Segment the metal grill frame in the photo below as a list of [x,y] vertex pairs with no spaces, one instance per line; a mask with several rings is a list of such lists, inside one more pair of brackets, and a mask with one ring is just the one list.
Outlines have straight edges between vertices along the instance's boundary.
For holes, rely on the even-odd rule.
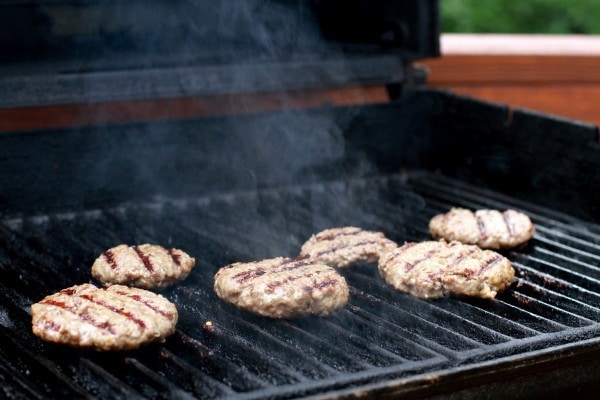
[[[480,394],[503,383],[529,394],[575,382],[593,393],[598,361],[597,309],[592,305],[598,295],[596,270],[599,243],[598,205],[589,187],[596,187],[600,176],[572,171],[596,171],[598,128],[530,113],[427,89],[409,90],[392,104],[355,107],[337,107],[185,120],[0,135],[1,238],[0,333],[2,337],[0,379],[9,396],[34,398],[79,396],[118,397],[226,396],[239,398],[334,397],[397,394],[428,396],[465,393]],[[166,245],[195,238],[205,245],[197,256],[211,270],[231,262],[294,254],[304,239],[321,229],[353,222],[365,228],[381,230],[397,241],[426,239],[426,223],[431,214],[454,206],[502,208],[509,205],[530,213],[539,226],[534,245],[508,255],[525,275],[518,280],[526,285],[509,292],[519,296],[502,298],[490,310],[468,299],[423,303],[384,287],[382,281],[359,268],[354,275],[353,299],[362,294],[375,297],[352,301],[343,313],[391,330],[381,341],[389,344],[398,338],[397,347],[371,351],[358,332],[376,333],[367,324],[357,325],[324,343],[308,322],[272,323],[240,312],[218,301],[211,292],[211,276],[199,271],[168,293],[182,309],[181,330],[162,347],[152,346],[127,355],[101,355],[45,345],[31,335],[28,310],[31,302],[63,288],[89,279],[89,264],[102,250],[122,242],[146,239]],[[269,195],[283,203],[304,192],[315,192],[296,207],[270,210]],[[194,208],[213,210],[189,219],[159,219],[160,215],[178,215]],[[316,325],[338,330],[350,321],[339,316],[327,321],[309,320]],[[477,324],[460,324],[452,316],[459,310],[481,318]],[[486,325],[504,313],[508,317],[501,335]],[[371,312],[383,304],[397,319],[387,322]],[[219,314],[229,316],[209,331],[201,324]],[[410,308],[417,304],[429,312],[434,325]],[[253,342],[236,333],[241,329],[264,341]],[[263,160],[276,153],[280,169]],[[222,356],[216,364],[202,364],[216,353]],[[298,333],[306,345],[297,353],[298,338],[288,332]],[[359,193],[384,196],[379,204]],[[387,304],[399,295],[404,309]],[[254,158],[243,157],[246,148],[255,149]],[[548,249],[533,259],[530,250]],[[235,224],[223,210],[232,207]],[[519,312],[529,301],[533,312]],[[542,302],[534,290],[550,295]],[[255,349],[275,346],[272,354]],[[344,373],[339,374],[326,365],[336,365]],[[254,354],[258,361],[249,363],[247,354]],[[550,163],[560,153],[561,165]],[[344,201],[331,205],[331,196]],[[394,191],[394,185],[413,189]],[[308,160],[294,159],[305,152]],[[251,173],[236,174],[235,167]],[[258,223],[260,235],[251,234]],[[221,353],[230,347],[241,350]],[[188,307],[188,302],[206,307]]]

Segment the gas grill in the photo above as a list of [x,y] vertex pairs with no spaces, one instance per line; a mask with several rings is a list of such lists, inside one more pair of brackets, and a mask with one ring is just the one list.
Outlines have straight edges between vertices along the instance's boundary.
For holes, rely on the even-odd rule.
[[[136,2],[7,2],[4,15],[18,16],[21,8],[56,17],[74,8],[82,13],[107,4],[124,13],[119,30],[83,37],[81,32],[55,37],[43,23],[35,35],[23,36],[21,46],[7,46],[15,57],[0,82],[4,109],[79,103],[123,102],[155,97],[163,99],[228,92],[267,91],[279,84],[285,91],[324,85],[372,84],[383,78],[394,98],[389,103],[287,109],[180,118],[0,133],[0,398],[164,398],[235,399],[432,398],[566,396],[593,397],[600,384],[600,276],[599,136],[598,127],[434,90],[422,84],[422,74],[411,61],[437,54],[437,3],[433,1],[379,2],[346,1],[276,2],[253,1],[237,7],[229,2],[219,10],[277,9],[268,18],[289,13],[296,26],[319,28],[317,33],[282,38],[275,49],[262,49],[253,37],[228,41],[232,47],[217,47],[217,40],[191,46],[198,52],[175,65],[180,49],[169,46],[190,25],[168,25],[152,49],[137,45],[138,31],[128,29],[127,11],[139,10]],[[350,286],[350,304],[330,317],[275,320],[252,315],[220,300],[213,291],[214,272],[228,263],[297,255],[303,242],[322,229],[350,225],[383,232],[397,242],[429,240],[428,220],[452,207],[514,209],[527,213],[536,225],[536,235],[525,247],[505,252],[517,271],[515,284],[492,300],[451,297],[428,302],[394,290],[383,281],[372,263],[341,270]],[[90,264],[106,249],[119,244],[151,243],[180,248],[197,258],[197,265],[186,280],[162,292],[180,310],[177,332],[166,341],[127,352],[103,353],[44,343],[31,333],[30,305],[63,288],[91,281]],[[156,2],[141,21],[169,12],[214,17],[201,2]],[[30,54],[45,54],[39,74],[16,67],[36,64]],[[73,49],[82,43],[86,53],[73,71]],[[231,51],[241,49],[244,68],[231,62]],[[311,56],[300,59],[289,43],[294,43]],[[307,73],[294,80],[284,68]],[[103,86],[114,77],[124,88]],[[95,59],[90,49],[114,58]],[[249,74],[231,81],[242,69]]]

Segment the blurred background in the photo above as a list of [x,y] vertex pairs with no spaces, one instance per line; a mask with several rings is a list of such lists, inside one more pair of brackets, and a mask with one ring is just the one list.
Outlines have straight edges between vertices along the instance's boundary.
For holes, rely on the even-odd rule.
[[519,33],[534,34],[538,33],[549,34],[600,34],[600,0],[529,0],[525,1],[503,0],[441,0],[440,4],[442,20],[442,28],[443,32],[464,33]]
[[440,0],[442,57],[421,61],[429,70],[428,84],[440,88],[445,88],[461,94],[568,118],[600,125],[600,0],[531,0],[525,1],[503,0]]

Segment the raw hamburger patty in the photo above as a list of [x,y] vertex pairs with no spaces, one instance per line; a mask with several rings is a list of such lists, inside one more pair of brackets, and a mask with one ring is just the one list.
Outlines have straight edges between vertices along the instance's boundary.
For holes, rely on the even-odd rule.
[[113,284],[119,284],[149,289],[155,288],[159,289],[164,288],[186,278],[195,264],[195,260],[186,253],[177,249],[168,250],[160,246],[147,244],[136,246],[130,246],[123,244],[106,251],[97,258],[92,267],[92,276],[106,286]]
[[495,210],[478,210],[474,213],[470,210],[459,208],[453,208],[447,213],[437,215],[430,220],[429,227],[430,234],[437,239],[441,238],[451,241],[455,240],[467,244],[475,244],[482,248],[495,249],[506,249],[516,247],[528,241],[533,236],[535,229],[529,217],[522,213],[510,209],[503,212]]
[[178,315],[176,307],[162,296],[145,290],[118,285],[114,285],[107,288],[99,288],[90,284],[83,284],[62,290],[31,306],[33,333],[44,340],[82,348],[90,348],[101,351],[116,350],[128,350],[136,348],[143,344],[157,341],[162,342],[175,331]]
[[355,227],[343,227],[325,230],[313,236],[301,247],[300,257],[308,257],[315,262],[326,264],[333,267],[344,268],[361,261],[369,263],[377,262],[382,254],[397,248],[397,244],[386,238],[382,232],[365,231]]
[[214,290],[220,298],[241,308],[263,316],[275,318],[288,318],[311,315],[322,316],[327,315],[346,304],[348,300],[349,292],[345,279],[332,268],[326,265],[316,263],[311,260],[295,260],[280,257],[272,259],[246,263],[235,263],[222,268],[215,275]]
[[504,290],[514,281],[514,270],[509,260],[496,252],[489,250],[483,250],[476,246],[452,242],[448,243],[442,240],[417,243],[407,243],[382,257],[379,263],[379,271],[382,277],[397,290],[410,293],[418,297],[435,299],[446,295],[467,296],[486,298],[495,298],[496,294]]

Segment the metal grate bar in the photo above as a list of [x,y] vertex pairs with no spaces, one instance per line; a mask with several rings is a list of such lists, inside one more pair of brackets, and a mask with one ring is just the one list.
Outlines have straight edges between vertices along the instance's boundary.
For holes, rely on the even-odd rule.
[[598,304],[600,301],[600,294],[576,285],[560,278],[540,271],[524,264],[518,264],[520,275],[523,279],[527,279],[530,283],[544,288],[545,290],[556,293],[562,293],[567,296],[584,304]]
[[[347,305],[348,310],[363,320],[376,324],[376,327],[397,334],[409,346],[414,343],[414,347],[418,348],[420,352],[425,351],[433,352],[431,358],[440,358],[445,359],[447,355],[451,355],[452,351],[442,345],[438,342],[428,339],[427,337],[421,336],[406,329],[400,324],[393,320],[387,315],[382,313],[378,314],[371,313],[357,306],[351,302]],[[409,359],[413,357],[406,355],[405,358]]]
[[[216,302],[211,307],[197,310],[197,314],[205,320],[216,321],[217,325],[226,328],[233,335],[237,332],[256,332],[259,328],[271,337],[288,344],[299,352],[303,352],[310,355],[334,370],[343,372],[356,371],[369,367],[369,364],[351,356],[343,349],[336,348],[326,341],[284,321],[274,324],[265,323],[261,318],[241,313],[231,307]],[[198,294],[186,290],[186,295],[197,298]],[[184,287],[177,290],[184,291]],[[205,315],[206,311],[212,314]]]
[[175,385],[172,380],[166,378],[145,365],[136,358],[130,357],[125,357],[125,363],[138,371],[145,378],[144,380],[150,384],[145,389],[145,393],[154,397],[186,399],[193,399],[194,397],[189,393],[184,391]]
[[23,378],[21,374],[17,373],[6,366],[11,363],[7,360],[3,360],[0,364],[0,398],[23,400],[28,400],[35,399],[44,400],[47,398],[47,394],[37,389],[33,383],[28,379]]
[[[539,304],[535,303],[537,304],[535,308],[537,314],[541,313],[543,317],[552,318],[558,318],[563,317],[567,319],[561,320],[560,323],[569,326],[573,325],[577,326],[582,325],[586,325],[588,322],[582,319],[578,318],[573,319],[568,316],[568,311],[567,313],[563,312],[553,313],[545,311],[550,307],[543,304]],[[574,249],[570,246],[567,246],[560,244],[562,250],[566,250],[575,251],[581,254],[587,254],[587,253]],[[530,301],[524,298],[520,298],[519,300],[522,306],[525,305],[529,305]],[[533,257],[521,256],[530,260],[536,260]],[[443,207],[447,210],[449,205],[444,203]],[[547,241],[551,244],[556,244],[556,242],[552,241]],[[558,308],[551,306],[555,310],[559,310]]]
[[514,258],[517,265],[530,268],[530,270],[535,270],[541,273],[546,273],[565,281],[570,285],[593,291],[599,287],[599,281],[579,272],[574,271],[568,267],[559,265],[538,257],[531,256],[513,255]]
[[[600,236],[568,216],[435,175],[417,173],[409,175],[330,182],[190,199],[161,199],[149,204],[134,204],[107,210],[10,220],[11,229],[0,228],[0,268],[4,274],[0,289],[0,338],[0,382],[8,382],[18,394],[31,383],[31,396],[69,397],[73,395],[130,398],[285,398],[400,377],[409,379],[416,373],[433,373],[449,366],[473,363],[597,336],[600,320],[598,267]],[[518,270],[517,284],[494,300],[447,298],[428,302],[396,291],[382,280],[373,264],[341,270],[351,287],[350,304],[329,318],[308,318],[295,321],[274,321],[244,312],[218,299],[213,290],[213,276],[217,269],[232,262],[279,256],[296,257],[302,243],[319,230],[335,226],[351,225],[382,231],[397,242],[427,240],[429,218],[454,206],[506,208],[519,207],[531,215],[540,230],[529,246],[506,253]],[[103,354],[69,350],[35,340],[30,330],[29,304],[61,288],[90,280],[89,266],[100,253],[116,244],[145,242],[179,247],[197,256],[197,266],[185,281],[163,292],[181,310],[177,333],[162,344],[153,344],[126,354]],[[8,369],[2,362],[13,362],[10,346],[19,354],[16,364]],[[24,374],[25,370],[35,371],[43,386]],[[23,338],[37,346],[29,352]]]
[[[546,236],[545,240],[552,244],[556,244],[576,252],[582,252],[576,246],[584,246],[585,248],[597,250],[597,246],[600,242],[600,236],[585,229],[586,225],[582,222],[554,212],[514,200],[507,199],[506,202],[491,200],[489,196],[480,195],[468,190],[459,190],[448,183],[437,185],[430,184],[426,181],[414,181],[411,186],[428,197],[428,204],[438,206],[440,211],[446,211],[453,206],[461,206],[473,209],[488,208],[506,209],[520,204],[521,206],[540,228],[541,235],[535,235],[542,237],[547,234],[567,242],[566,244]],[[556,218],[561,217],[565,222],[560,222],[547,216],[549,213]],[[591,255],[584,250],[582,254]]]
[[[276,354],[279,349],[261,349],[257,348],[258,339],[254,338],[251,343],[234,334],[224,334],[220,326],[211,321],[210,327],[203,326],[202,331],[197,326],[199,321],[184,321],[180,329],[192,336],[202,340],[208,348],[203,352],[209,356],[203,356],[203,363],[207,365],[222,364],[228,370],[238,370],[240,365],[246,366],[244,370],[239,371],[240,376],[247,376],[251,380],[259,382],[264,386],[276,384],[288,384],[306,379],[299,371],[279,362]],[[177,353],[183,357],[188,358],[185,353],[188,346],[179,346]],[[218,346],[214,335],[219,335]],[[272,347],[277,347],[271,339]]]
[[[517,323],[511,319],[504,318],[486,309],[475,307],[464,300],[468,299],[443,298],[428,302],[430,306],[443,310],[459,320],[463,319],[475,325],[479,325],[493,331],[492,337],[505,338],[505,337],[522,338],[537,335],[539,332]],[[394,292],[388,296],[390,302],[401,300],[405,302],[412,302],[419,303],[407,295],[399,295]],[[420,303],[414,305],[414,309],[418,311],[420,307]],[[392,291],[389,287],[387,291]]]
[[[256,379],[252,379],[254,375],[247,366],[248,360],[232,359],[218,347],[227,347],[227,352],[244,351],[240,346],[228,347],[232,342],[218,342],[220,346],[213,346],[214,342],[195,332],[188,332],[196,337],[192,337],[179,331],[174,339],[168,343],[168,348],[162,350],[162,354],[171,354],[170,361],[177,365],[188,364],[207,376],[213,377],[214,383],[210,382],[209,387],[214,386],[226,393],[230,391],[242,392],[269,386],[271,379],[266,379],[264,374],[256,374]],[[277,370],[278,364],[274,363],[273,368]]]
[[[25,383],[31,387],[34,393],[40,392],[45,393],[52,397],[57,398],[89,397],[85,389],[72,380],[57,367],[53,362],[39,354],[35,353],[22,342],[22,338],[11,333],[4,328],[0,328],[0,340],[4,345],[0,349],[0,360],[3,360],[4,367],[9,370],[12,374],[20,377],[19,381]],[[52,381],[51,385],[45,384]]]
[[[313,362],[307,363],[305,368],[302,363],[298,364],[300,360],[304,359],[304,355],[296,350],[290,355],[291,349],[289,345],[281,346],[276,345],[281,342],[269,333],[258,331],[252,337],[253,347],[264,343],[262,350],[264,353],[281,352],[281,359],[286,360],[290,360],[291,355],[295,361],[293,366],[294,370],[301,369],[309,376],[313,376],[320,370],[324,371],[321,374],[328,370],[327,363],[317,365]],[[202,311],[196,312],[202,314],[209,313],[200,317],[205,320],[220,321],[219,326],[228,325],[235,325],[230,328],[236,331],[240,331],[249,332],[256,331],[255,327],[264,325],[265,320],[260,318],[256,318],[256,324],[252,325],[247,323],[245,319],[254,317],[241,314],[244,318],[244,320],[234,315],[227,315],[227,318],[223,318],[223,314],[234,310],[226,305],[221,303],[210,291],[207,291],[208,295],[202,295],[203,297],[210,298],[212,302],[220,305],[217,307],[202,307]],[[195,301],[205,303],[207,300],[200,300],[201,293],[194,289],[192,290],[182,286],[179,290],[191,298],[199,298]],[[362,352],[362,349],[360,345],[348,345],[350,342],[344,342],[346,351],[355,352]],[[334,356],[337,360],[342,354],[339,349],[328,344],[329,351],[329,355],[338,354]],[[297,335],[296,329],[302,329],[302,327],[288,327],[294,331],[291,335]],[[373,358],[371,354],[363,352],[362,357]],[[319,326],[320,322],[314,321],[311,323]],[[305,333],[314,336],[305,329]],[[231,335],[220,335],[228,338]],[[340,364],[338,359],[334,364]],[[342,357],[346,359],[345,353]],[[330,374],[332,370],[326,373]],[[238,324],[234,323],[239,320]],[[272,367],[272,359],[270,363]]]
[[[600,251],[600,245],[592,240],[600,242],[600,238],[598,235],[588,234],[582,235],[580,230],[572,230],[581,236],[585,236],[585,239],[581,239],[573,234],[568,234],[560,230],[556,229],[552,229],[543,225],[537,226],[537,231],[542,233],[546,236],[550,237],[554,237],[571,242],[572,242],[574,246],[579,246],[583,248],[589,249],[589,251]],[[587,254],[592,256],[594,254]],[[583,233],[588,233],[584,231]]]
[[[257,388],[254,386],[258,380],[255,376],[252,376],[247,379],[250,385],[249,387],[240,387],[240,389],[247,390],[252,390]],[[241,376],[239,374],[235,374],[237,375],[231,379],[232,381],[236,382],[236,383],[240,381]],[[35,259],[46,258],[44,257],[40,257],[39,253],[32,256]],[[235,371],[235,369],[233,368],[224,368],[223,371],[227,371],[230,370]],[[38,281],[42,279],[43,275],[39,277],[38,276]],[[69,279],[65,276],[65,280]],[[58,274],[60,275],[64,275],[65,274]]]
[[329,319],[321,321],[317,324],[310,320],[294,321],[293,325],[316,336],[324,337],[329,343],[342,349],[347,349],[348,344],[353,346],[352,354],[358,356],[370,365],[377,367],[383,367],[406,362],[407,360],[388,350],[379,342],[375,344],[364,338],[343,327],[343,325],[352,326],[342,321],[345,318],[354,319],[354,315],[341,312]]
[[[143,397],[123,382],[89,359],[87,358],[81,358],[77,372],[77,379],[86,386],[86,390],[90,393],[94,393],[94,396],[115,399],[143,399]],[[101,382],[104,384],[97,384]]]
[[493,303],[485,300],[475,299],[465,299],[461,300],[478,307],[484,309],[502,316],[524,326],[541,333],[550,333],[562,331],[567,327],[555,322],[551,319],[545,318],[519,305],[512,302],[504,302],[501,294]]
[[174,354],[168,350],[164,349],[161,352],[161,356],[168,360],[177,366],[179,371],[177,375],[180,379],[177,379],[179,385],[185,390],[189,392],[199,399],[209,399],[233,396],[236,392],[226,385],[199,370],[196,366],[188,362],[181,357]]
[[438,356],[438,354],[415,341],[410,341],[405,337],[400,334],[399,329],[390,327],[383,329],[373,326],[372,320],[365,311],[354,305],[350,304],[347,310],[342,311],[343,314],[353,313],[353,318],[349,318],[344,314],[343,319],[344,325],[352,325],[348,329],[352,331],[356,331],[359,335],[379,344],[380,346],[397,355],[403,360],[412,361],[417,361],[430,359]]
[[[387,302],[356,288],[352,287],[350,303],[354,306],[374,315],[385,316],[385,320],[396,325],[406,331],[411,333],[415,339],[419,337],[435,342],[449,350],[460,351],[469,350],[478,347],[477,342],[429,321],[425,318],[410,313],[400,308],[394,303]],[[447,349],[444,353],[448,354]]]
[[489,329],[481,324],[474,323],[466,319],[453,314],[444,309],[436,307],[433,303],[414,298],[406,294],[400,294],[390,287],[386,287],[382,290],[372,290],[382,284],[371,278],[365,276],[359,277],[352,275],[349,280],[353,286],[371,294],[399,308],[417,318],[429,321],[435,321],[435,324],[441,328],[457,333],[472,340],[485,344],[490,344],[499,343],[510,340],[510,337]]
[[559,308],[538,300],[525,294],[520,292],[519,287],[504,293],[501,297],[503,301],[509,304],[521,306],[522,307],[537,315],[564,326],[575,327],[581,327],[589,325],[593,322],[589,320],[572,314]]
[[[587,276],[591,274],[600,278],[599,271],[600,273],[600,269],[596,266],[562,254],[551,251],[542,247],[538,247],[536,250],[536,254],[539,253],[539,255],[545,259],[553,259],[558,260],[562,263],[569,265],[569,269],[574,271],[578,271]],[[600,279],[595,279],[599,281]]]
[[571,297],[553,291],[538,285],[532,283],[522,278],[517,278],[518,292],[531,297],[536,298],[539,302],[543,297],[543,302],[557,308],[568,312],[575,316],[579,316],[580,315],[590,321],[600,321],[600,309],[589,304],[576,300]]
[[533,240],[544,244],[549,248],[561,252],[570,254],[572,257],[581,261],[592,262],[596,262],[600,261],[600,256],[592,254],[587,251],[579,249],[567,244],[561,243],[543,236],[541,235],[536,235]]
[[539,206],[535,204],[502,194],[485,188],[479,187],[450,178],[428,173],[419,173],[408,175],[407,180],[410,186],[424,186],[449,193],[459,196],[459,200],[464,199],[472,199],[480,204],[494,208],[501,208],[505,204],[512,204],[519,208],[526,209],[538,220],[549,226],[585,236],[590,235],[590,238],[596,238],[595,242],[598,243],[598,239],[599,235],[592,232],[588,227],[592,228],[594,225],[588,225],[577,219],[555,210]]

